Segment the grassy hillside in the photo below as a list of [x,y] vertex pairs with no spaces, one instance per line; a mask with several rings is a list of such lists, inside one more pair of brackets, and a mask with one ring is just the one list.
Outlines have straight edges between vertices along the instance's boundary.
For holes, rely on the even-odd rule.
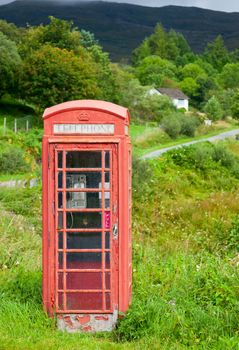
[[62,19],[73,20],[76,26],[93,32],[106,51],[110,52],[112,58],[116,61],[131,55],[132,50],[138,46],[143,39],[151,34],[157,22],[161,22],[168,31],[172,28],[181,33],[185,36],[193,50],[200,52],[208,42],[213,41],[218,34],[222,35],[228,48],[231,50],[238,48],[238,36],[239,28],[238,23],[239,13],[226,13],[191,7],[168,6],[159,8],[155,8],[128,4],[123,4],[99,1],[65,4],[49,1],[18,0],[9,4],[0,6],[0,18],[21,26],[26,26],[26,24],[37,25],[48,22],[48,16],[52,15]]
[[41,297],[41,224],[40,220],[41,186],[33,189],[5,189],[0,191],[0,269],[0,349],[151,349],[237,349],[239,341],[238,327],[239,295],[238,283],[239,217],[239,142],[229,141],[217,145],[203,144],[171,152],[158,160],[147,162],[134,161],[133,222],[133,299],[131,308],[125,318],[121,320],[116,330],[111,334],[102,335],[74,334],[62,334],[55,329],[55,320],[51,320],[42,312]]

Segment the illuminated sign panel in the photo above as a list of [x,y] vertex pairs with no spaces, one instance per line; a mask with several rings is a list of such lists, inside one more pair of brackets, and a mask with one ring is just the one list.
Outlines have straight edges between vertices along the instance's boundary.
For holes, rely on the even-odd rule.
[[57,134],[107,134],[114,134],[114,124],[54,124],[54,133]]

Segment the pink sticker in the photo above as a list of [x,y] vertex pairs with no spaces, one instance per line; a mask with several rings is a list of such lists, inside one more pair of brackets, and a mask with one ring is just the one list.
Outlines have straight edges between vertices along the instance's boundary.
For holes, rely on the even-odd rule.
[[104,223],[105,229],[110,229],[110,211],[106,211],[105,214],[105,225]]

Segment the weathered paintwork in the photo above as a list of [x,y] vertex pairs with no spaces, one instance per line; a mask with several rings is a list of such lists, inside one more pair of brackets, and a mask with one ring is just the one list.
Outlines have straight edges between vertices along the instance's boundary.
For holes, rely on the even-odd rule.
[[[80,100],[65,103],[46,109],[43,116],[44,124],[42,171],[43,183],[43,305],[49,316],[57,315],[59,328],[70,331],[80,330],[85,331],[111,330],[116,322],[118,313],[126,313],[130,302],[132,290],[132,247],[131,224],[131,197],[132,193],[131,182],[132,169],[131,164],[131,145],[128,133],[130,116],[127,109],[114,104],[102,101]],[[64,199],[68,190],[64,184],[63,189],[59,189],[59,182],[57,186],[57,175],[61,172],[65,184],[67,171],[66,160],[68,154],[75,152],[101,152],[102,166],[98,171],[103,174],[107,171],[111,176],[110,187],[105,190],[105,181],[102,176],[101,188],[97,190],[102,201],[110,196],[110,208],[105,208],[105,204],[101,204],[103,209],[68,209],[65,198],[61,208],[58,201],[60,191]],[[66,266],[66,257],[69,250],[66,243],[67,231],[75,231],[67,228],[66,220],[69,210],[71,215],[80,212],[101,213],[102,227],[97,230],[102,233],[102,249],[90,249],[90,252],[100,252],[102,259],[100,267],[102,281],[100,291],[92,291],[88,284],[94,277],[92,266],[87,266],[87,262],[80,266],[74,265]],[[82,290],[78,288],[67,290],[68,277],[72,276],[70,283],[76,285],[74,272],[84,273],[86,268],[92,273],[90,279],[86,280],[86,287]],[[110,231],[110,248],[106,250],[104,231]],[[88,193],[94,190],[85,188],[83,189],[74,189],[74,193],[81,192]],[[108,169],[105,162],[106,153],[110,158],[110,166]],[[57,159],[60,155],[64,161],[60,167]],[[59,230],[59,216],[63,216],[62,226]],[[105,258],[108,252],[110,259],[108,268]],[[110,276],[110,282],[105,281],[107,272]],[[63,241],[62,245],[59,249],[60,233]],[[94,294],[92,308],[89,300]],[[62,262],[58,260],[60,253],[63,257]],[[81,309],[77,309],[74,305],[81,305]],[[74,249],[72,253],[83,251]],[[79,303],[78,296],[83,300]],[[84,304],[84,298],[87,294],[86,300]],[[71,304],[67,301],[71,298]],[[98,301],[102,297],[102,303]]]

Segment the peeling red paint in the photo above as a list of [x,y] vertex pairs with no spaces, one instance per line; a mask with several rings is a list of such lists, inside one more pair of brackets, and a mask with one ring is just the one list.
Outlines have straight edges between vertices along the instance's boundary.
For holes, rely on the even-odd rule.
[[70,327],[73,327],[73,324],[70,316],[65,316],[64,319],[65,324]]
[[95,320],[100,320],[105,321],[109,320],[109,317],[107,316],[95,316]]
[[86,332],[91,331],[92,331],[92,327],[88,325],[88,326],[83,327],[82,330]]
[[89,315],[85,315],[81,316],[79,315],[75,317],[75,321],[76,320],[82,325],[88,323],[90,321],[90,317]]

